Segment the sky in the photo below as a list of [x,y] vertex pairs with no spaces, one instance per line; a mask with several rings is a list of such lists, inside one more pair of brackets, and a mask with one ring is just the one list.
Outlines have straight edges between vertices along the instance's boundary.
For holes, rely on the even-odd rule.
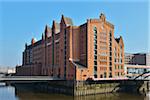
[[56,0],[58,1],[54,1],[42,0],[44,1],[28,0],[25,1],[21,0],[0,0],[0,66],[9,66],[14,67],[22,64],[22,53],[25,48],[25,43],[30,44],[32,36],[39,40],[43,32],[46,24],[51,27],[53,19],[60,23],[62,13],[64,16],[72,18],[74,25],[80,25],[86,22],[87,19],[92,18],[99,18],[100,13],[104,13],[108,21],[112,23],[115,27],[115,37],[119,37],[120,35],[123,37],[125,48],[125,52],[131,53],[135,53],[142,52],[142,53],[149,52],[150,48],[150,33],[149,29],[150,25],[149,16],[150,18],[149,10],[150,2],[147,0],[121,0],[123,1],[115,0],[110,0],[109,2],[106,0],[97,1],[97,0],[90,1],[86,0],[82,1],[67,1],[69,0],[62,1]]

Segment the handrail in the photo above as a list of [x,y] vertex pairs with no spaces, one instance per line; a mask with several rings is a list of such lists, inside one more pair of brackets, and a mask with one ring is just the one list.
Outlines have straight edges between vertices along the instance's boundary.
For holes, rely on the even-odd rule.
[[150,73],[150,71],[146,71],[148,72],[145,72],[134,78],[133,80],[135,80],[141,76],[143,76],[145,74]]

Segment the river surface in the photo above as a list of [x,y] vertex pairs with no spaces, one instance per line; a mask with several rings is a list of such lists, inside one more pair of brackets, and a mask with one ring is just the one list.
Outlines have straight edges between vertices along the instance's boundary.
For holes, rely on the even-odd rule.
[[150,100],[150,93],[148,94],[146,95],[148,96],[138,94],[126,93],[117,93],[111,94],[113,93],[106,94],[102,94],[94,95],[84,96],[74,97],[61,94],[58,94],[43,92],[35,90],[33,90],[35,91],[26,89],[16,90],[18,89],[12,86],[10,86],[0,85],[0,100]]

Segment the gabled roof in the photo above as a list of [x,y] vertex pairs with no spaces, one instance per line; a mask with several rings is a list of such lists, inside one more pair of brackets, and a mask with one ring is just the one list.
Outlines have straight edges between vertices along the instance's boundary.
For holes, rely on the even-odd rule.
[[120,43],[123,44],[123,40],[121,35],[119,38],[115,38],[116,41],[119,45]]
[[119,43],[120,39],[121,38],[115,38],[116,42]]
[[64,17],[65,23],[68,25],[73,25],[72,19],[68,17]]
[[56,23],[56,29],[60,29],[60,24],[58,23]]
[[62,18],[67,26],[73,26],[73,22],[71,18],[67,17],[64,17],[64,15],[62,15]]
[[45,35],[45,36],[50,37],[52,32],[51,28],[47,25],[45,27],[45,33],[44,31]]
[[55,21],[53,21],[52,29],[55,29],[55,33],[59,33],[60,31],[60,24]]
[[58,23],[56,23],[56,27],[55,30],[56,28],[56,33],[59,33],[60,31],[60,24]]

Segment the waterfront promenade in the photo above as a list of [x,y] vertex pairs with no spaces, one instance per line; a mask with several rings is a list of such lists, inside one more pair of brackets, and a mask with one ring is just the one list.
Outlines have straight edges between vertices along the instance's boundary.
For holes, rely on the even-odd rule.
[[0,81],[46,81],[57,80],[61,80],[61,79],[48,76],[3,76],[5,77],[0,77]]
[[[1,78],[0,76],[0,81],[52,81],[61,80],[65,80],[60,78],[48,76],[2,76]],[[94,81],[108,81],[111,80],[109,81],[113,80],[111,81],[117,80],[115,81],[120,80],[120,81],[127,80],[135,80],[134,78],[120,77],[122,78],[98,78],[100,79],[96,78],[96,79],[93,78]],[[145,81],[143,80],[148,80],[146,81],[150,80],[150,73],[146,74],[143,74],[136,76],[136,80],[141,80]],[[141,77],[142,76],[144,77]]]

